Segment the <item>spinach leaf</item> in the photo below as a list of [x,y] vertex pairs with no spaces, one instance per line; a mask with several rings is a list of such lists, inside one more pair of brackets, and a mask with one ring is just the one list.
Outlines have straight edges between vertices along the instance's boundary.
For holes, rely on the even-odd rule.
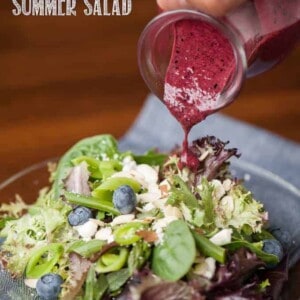
[[134,160],[139,164],[147,164],[153,166],[162,166],[166,160],[168,156],[165,154],[159,153],[152,149],[144,154],[145,155],[133,155]]
[[225,246],[225,247],[231,251],[235,251],[241,248],[246,248],[257,255],[258,259],[259,258],[266,263],[272,265],[277,265],[279,261],[277,256],[271,254],[265,253],[267,252],[262,251],[262,242],[258,243],[252,243],[245,241],[241,240],[237,240]]
[[131,276],[131,275],[128,269],[126,268],[115,272],[109,273],[106,278],[107,278],[107,280],[110,292],[114,292],[121,288],[127,281]]
[[195,241],[186,223],[182,220],[178,220],[173,222],[168,225],[165,231],[164,236],[163,243],[155,247],[153,251],[152,265],[152,269],[154,273],[163,279],[170,281],[176,281],[183,277],[190,269],[195,259],[196,253]]
[[65,154],[61,159],[57,167],[57,169],[54,175],[54,181],[53,186],[54,194],[54,198],[57,199],[61,196],[64,184],[63,182],[68,175],[70,169],[73,165],[72,160],[78,157],[83,156],[89,156],[97,158],[101,160],[105,157],[112,159],[119,155],[118,147],[117,142],[112,136],[108,135],[101,135],[84,139],[80,141],[76,144],[68,151]]
[[88,258],[90,257],[101,250],[104,244],[104,242],[100,240],[92,240],[88,242],[87,242],[80,240],[75,242],[74,242],[68,250],[68,252],[74,252],[82,256],[83,257]]
[[100,300],[108,288],[108,283],[104,274],[100,274],[100,275],[97,281],[97,279],[94,264],[90,269],[88,273],[85,285],[85,291],[84,295],[83,300]]

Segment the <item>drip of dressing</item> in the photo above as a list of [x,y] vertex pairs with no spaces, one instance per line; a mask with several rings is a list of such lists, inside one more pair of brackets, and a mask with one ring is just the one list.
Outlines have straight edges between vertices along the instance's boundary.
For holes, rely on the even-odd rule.
[[188,136],[192,127],[205,119],[208,115],[213,113],[220,104],[221,98],[221,94],[232,75],[235,65],[235,59],[232,47],[228,39],[222,35],[220,31],[209,24],[196,20],[184,20],[174,23],[174,41],[172,53],[165,80],[165,89],[163,101],[173,115],[181,125],[185,133],[181,158],[181,167],[188,166],[191,170],[196,170],[199,165],[199,161],[188,148]]

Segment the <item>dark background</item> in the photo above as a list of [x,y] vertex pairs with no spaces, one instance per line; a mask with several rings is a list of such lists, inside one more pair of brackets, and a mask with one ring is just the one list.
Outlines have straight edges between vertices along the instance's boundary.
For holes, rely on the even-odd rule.
[[[75,141],[86,136],[107,132],[119,137],[126,132],[141,108],[148,91],[139,75],[136,60],[136,46],[138,38],[144,26],[157,12],[155,0],[133,0],[133,13],[127,17],[85,17],[82,12],[83,8],[82,1],[78,0],[76,17],[16,17],[11,14],[12,4],[10,0],[0,0],[0,181],[25,167],[42,160],[60,155]],[[272,71],[254,79],[248,80],[241,94],[235,103],[224,111],[226,114],[265,128],[292,140],[300,142],[300,105],[299,72],[300,50],[298,49],[281,65]]]

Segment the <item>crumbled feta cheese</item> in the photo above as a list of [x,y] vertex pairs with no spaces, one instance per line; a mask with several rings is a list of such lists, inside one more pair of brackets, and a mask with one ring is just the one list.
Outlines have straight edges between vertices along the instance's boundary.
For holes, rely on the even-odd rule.
[[125,172],[129,172],[133,170],[136,170],[137,164],[132,158],[133,157],[128,156],[124,158],[123,163],[123,167],[122,171]]
[[231,187],[232,189],[232,184],[233,184],[231,180],[229,179],[227,179],[223,181],[223,186],[226,192],[230,191]]
[[142,165],[138,165],[136,169],[137,171],[138,172],[143,175],[145,179],[149,184],[153,183],[157,183],[158,179],[158,173],[155,169],[150,166],[145,164],[140,164]]
[[134,220],[135,219],[135,215],[133,214],[129,214],[127,215],[122,215],[115,217],[111,223],[111,226],[119,225],[121,224],[125,224],[130,222]]
[[131,156],[126,156],[123,160],[123,164],[125,164],[129,163],[133,161],[135,162]]
[[201,261],[201,262],[197,264],[196,265],[194,269],[194,273],[201,276],[205,277],[208,279],[212,279],[215,273],[216,269],[216,262],[213,258],[209,257],[205,259],[203,257]]
[[225,190],[222,183],[220,182],[222,181],[216,180],[212,180],[212,182],[211,182],[214,187],[213,196],[218,200],[222,198],[225,194]]
[[89,221],[82,225],[76,226],[74,228],[84,240],[88,241],[89,240],[96,234],[98,227],[98,220],[90,219]]
[[181,219],[183,217],[181,211],[176,207],[174,207],[170,205],[165,205],[163,209],[163,214],[164,212],[165,217],[174,217],[178,219]]
[[211,238],[210,237],[210,241],[216,245],[221,246],[228,244],[231,242],[232,233],[233,233],[232,229],[223,229]]
[[36,289],[36,284],[37,286],[38,279],[24,279],[24,281],[25,285],[29,287],[29,288]]
[[98,231],[97,232],[95,236],[95,239],[99,240],[108,241],[106,242],[110,243],[114,241],[114,237],[112,233],[112,229],[109,227],[104,227],[106,228],[102,228]]
[[138,202],[148,203],[150,202],[154,202],[156,200],[160,199],[161,195],[161,193],[159,192],[148,192],[141,194],[137,195],[137,198]]
[[153,204],[153,203],[150,202],[148,203],[143,207],[143,211],[148,212],[156,208],[155,207]]
[[229,213],[232,213],[234,210],[234,198],[233,200],[232,196],[226,196],[221,199],[220,204],[223,208],[225,210]]

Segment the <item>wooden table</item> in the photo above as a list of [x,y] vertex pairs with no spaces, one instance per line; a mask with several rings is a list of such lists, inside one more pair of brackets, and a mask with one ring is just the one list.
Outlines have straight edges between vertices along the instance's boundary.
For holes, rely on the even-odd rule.
[[[155,1],[141,1],[135,0],[132,15],[128,17],[87,17],[80,13],[83,8],[78,0],[77,17],[14,17],[11,12],[12,6],[11,1],[0,1],[0,158],[0,181],[28,165],[50,157],[59,156],[73,143],[80,138],[98,133],[109,132],[119,137],[126,132],[141,108],[148,91],[139,74],[136,61],[136,45],[139,35],[146,24],[157,12]],[[280,66],[268,73],[248,81],[236,102],[223,112],[227,114],[268,129],[293,140],[300,142],[300,91],[299,87],[300,75],[299,71],[300,49],[298,49]]]
[[[119,138],[129,128],[142,106],[148,91],[139,74],[136,61],[136,45],[139,35],[146,24],[157,12],[155,1],[146,1],[134,0],[133,13],[127,17],[87,17],[82,15],[82,3],[78,1],[78,15],[74,17],[14,17],[11,12],[12,6],[11,1],[0,1],[0,167],[0,181],[29,165],[51,157],[59,156],[71,145],[80,138],[100,133],[110,132]],[[265,128],[287,138],[300,142],[300,48],[283,63],[271,72],[247,81],[241,94],[235,103],[224,111],[226,114]]]

